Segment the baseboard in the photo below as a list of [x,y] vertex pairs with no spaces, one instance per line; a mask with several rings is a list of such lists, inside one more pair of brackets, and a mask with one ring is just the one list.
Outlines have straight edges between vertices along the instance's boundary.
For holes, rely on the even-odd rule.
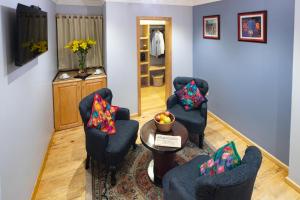
[[132,113],[134,114],[130,114],[130,117],[138,117],[140,115],[137,113]]
[[300,193],[300,186],[288,177],[286,177],[285,180],[286,183],[295,190]]
[[40,168],[38,176],[35,184],[34,189],[31,196],[31,200],[35,200],[36,199],[36,195],[41,181],[42,175],[44,171],[48,157],[49,151],[53,141],[53,137],[55,132],[55,129],[52,133],[50,140],[48,144],[48,146],[45,154],[44,157],[42,164]]
[[261,151],[264,156],[268,158],[281,167],[287,172],[288,172],[288,166],[284,163],[278,159],[262,147],[259,145],[234,128],[229,124],[213,113],[209,111],[208,114],[211,117],[218,121],[233,132],[233,133],[239,137],[250,146],[251,145],[258,147]]

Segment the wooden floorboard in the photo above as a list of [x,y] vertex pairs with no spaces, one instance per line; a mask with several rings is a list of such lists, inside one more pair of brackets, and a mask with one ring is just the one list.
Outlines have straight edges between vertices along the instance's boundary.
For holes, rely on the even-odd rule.
[[[85,145],[84,132],[82,127],[56,132],[53,137],[53,142],[51,145],[44,171],[41,178],[41,182],[37,190],[36,199],[41,200],[58,200],[81,199],[85,199],[85,192],[86,178],[84,166],[84,160],[86,155],[85,150]],[[253,195],[253,200],[300,200],[300,194],[297,192],[284,181],[287,175],[286,171],[266,157],[264,157],[255,185]],[[244,141],[219,122],[208,116],[208,123],[205,132],[205,140],[215,148],[219,148],[228,141],[235,141],[240,154],[243,155],[247,145]],[[141,126],[153,117],[155,113],[165,110],[164,91],[163,87],[157,88],[153,87],[142,88],[142,116],[133,118],[139,121]],[[137,143],[141,143],[138,139]]]

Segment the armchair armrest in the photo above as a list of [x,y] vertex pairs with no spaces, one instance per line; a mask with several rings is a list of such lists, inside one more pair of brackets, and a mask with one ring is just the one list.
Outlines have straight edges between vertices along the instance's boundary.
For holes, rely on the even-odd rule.
[[174,94],[170,96],[167,101],[167,109],[169,109],[176,105],[178,102],[176,95],[174,95]]
[[129,109],[125,108],[119,108],[119,109],[116,114],[116,120],[130,120],[130,113]]
[[86,143],[86,147],[88,154],[89,154],[97,158],[97,159],[101,159],[104,158],[105,149],[106,149],[109,140],[109,136],[101,131],[95,128],[89,128],[85,127]]
[[174,177],[173,176],[170,180],[169,186],[169,190],[168,192],[170,196],[168,196],[168,199],[176,200],[187,199],[195,199],[195,198],[191,192],[189,192],[185,186],[185,184],[181,182],[178,178]]

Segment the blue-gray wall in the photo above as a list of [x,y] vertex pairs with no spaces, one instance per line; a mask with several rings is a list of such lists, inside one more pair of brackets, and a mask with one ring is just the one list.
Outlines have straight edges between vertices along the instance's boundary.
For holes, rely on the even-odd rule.
[[118,105],[126,107],[130,109],[131,113],[138,113],[137,76],[137,57],[136,24],[136,16],[157,16],[172,17],[172,35],[173,33],[172,43],[173,47],[172,52],[172,74],[173,78],[180,75],[183,76],[192,76],[193,66],[193,28],[192,7],[184,6],[176,6],[145,4],[118,3],[106,2],[104,10],[104,23],[106,39],[106,54],[105,52],[106,67],[108,78],[108,87],[112,89],[114,96],[114,100]]
[[300,165],[300,161],[299,157],[300,147],[299,143],[300,139],[300,122],[299,124],[300,118],[300,78],[299,80],[300,74],[300,56],[299,58],[300,52],[300,1],[295,1],[295,17],[294,40],[294,53],[293,76],[292,104],[291,125],[290,148],[289,174],[289,178],[295,182],[300,186],[300,175],[299,171]]
[[84,15],[102,15],[103,11],[103,6],[85,6],[77,5],[79,6],[73,5],[56,5],[56,12],[60,14],[72,14],[77,15],[75,14]]
[[[51,135],[54,132],[53,123],[52,84],[57,68],[56,47],[55,4],[50,0],[12,0],[8,1],[0,0],[0,128],[1,126],[0,135],[0,192],[2,200],[25,200],[30,199]],[[48,12],[48,28],[49,50],[45,53],[22,67],[15,67],[14,63],[12,46],[14,41],[13,34],[15,11],[18,2],[28,5],[38,5],[44,10]]]
[[[248,137],[288,165],[289,157],[290,121],[291,107],[291,88],[292,78],[293,54],[294,0],[226,0],[223,1],[195,7],[193,9],[194,37],[194,76],[203,78],[208,81],[210,85],[209,100],[209,110],[216,114]],[[268,10],[268,44],[237,42],[237,12]],[[202,39],[202,17],[208,15],[216,15],[221,14],[221,41]]]

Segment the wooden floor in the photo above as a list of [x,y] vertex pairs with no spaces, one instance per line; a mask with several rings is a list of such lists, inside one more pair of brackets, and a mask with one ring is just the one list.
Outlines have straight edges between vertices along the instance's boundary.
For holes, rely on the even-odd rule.
[[[62,200],[77,199],[85,199],[85,177],[84,161],[86,153],[85,154],[84,134],[82,126],[74,129],[56,132],[53,137],[53,142],[50,149],[44,172],[43,172],[40,185],[37,192],[36,199]],[[300,200],[300,194],[286,184],[284,179],[288,174],[280,167],[267,158],[264,158],[256,182],[253,195],[253,199],[258,200],[271,200],[275,199],[282,200]],[[247,144],[216,120],[208,116],[208,123],[205,132],[205,141],[216,148],[220,147],[228,141],[234,140],[240,153],[242,156]],[[155,113],[165,110],[164,95],[162,94],[163,88],[161,88],[159,95],[159,88],[152,88],[154,87],[141,91],[145,94],[152,94],[153,96],[146,96],[142,97],[142,116],[133,118],[140,122],[140,127],[147,121],[152,118]]]
[[145,87],[141,88],[141,109],[142,113],[150,113],[154,111],[154,113],[157,109],[160,110],[164,110],[165,108],[165,86],[157,87],[149,86],[151,87]]

